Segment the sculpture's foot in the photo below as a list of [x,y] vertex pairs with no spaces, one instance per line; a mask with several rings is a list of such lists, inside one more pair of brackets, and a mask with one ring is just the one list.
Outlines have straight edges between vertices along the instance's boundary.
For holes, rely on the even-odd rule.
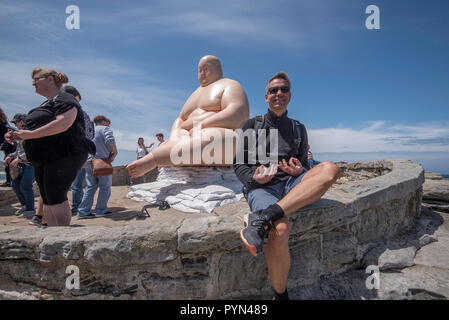
[[136,178],[141,176],[153,169],[157,166],[151,153],[146,156],[127,165],[126,168],[130,177],[132,178]]

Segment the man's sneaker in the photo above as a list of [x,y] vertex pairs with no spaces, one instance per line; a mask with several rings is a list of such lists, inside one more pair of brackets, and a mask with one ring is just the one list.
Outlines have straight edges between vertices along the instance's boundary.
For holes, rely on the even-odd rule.
[[26,211],[26,206],[22,206],[22,207],[14,212],[14,213],[16,216],[20,216],[22,213]]
[[96,213],[95,216],[98,217],[108,217],[112,215],[112,212],[110,211],[106,211],[106,212],[99,214],[101,213]]
[[274,204],[269,207],[263,210],[258,211],[244,216],[244,224],[245,228],[241,230],[240,237],[243,242],[253,256],[256,256],[262,252],[263,248],[264,240],[271,228],[274,222],[284,216],[284,211],[276,204]]
[[34,215],[32,219],[29,221],[29,225],[40,226],[42,225],[42,217],[40,216]]
[[33,217],[35,215],[35,211],[34,210],[32,211],[25,211],[20,214],[20,217],[27,218]]
[[74,207],[71,209],[72,216],[75,215],[79,214],[78,213],[78,208]]
[[263,246],[264,240],[271,228],[271,223],[260,211],[253,213],[244,215],[244,222],[245,228],[240,231],[240,237],[243,242],[253,256],[257,256],[259,254],[263,251]]
[[289,297],[287,290],[283,291],[285,292],[280,294],[278,293],[273,289],[274,294],[273,295],[272,300],[290,300]]
[[79,219],[89,219],[97,217],[95,215],[91,213],[87,214],[82,214],[78,212],[77,217]]

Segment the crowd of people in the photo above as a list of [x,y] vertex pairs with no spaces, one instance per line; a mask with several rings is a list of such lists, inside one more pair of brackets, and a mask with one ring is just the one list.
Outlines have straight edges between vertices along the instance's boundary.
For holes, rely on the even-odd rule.
[[[69,79],[66,74],[50,69],[36,68],[31,72],[32,83],[36,93],[44,97],[46,101],[26,113],[16,113],[10,122],[0,107],[0,149],[4,152],[5,182],[0,186],[12,188],[16,194],[21,206],[15,213],[19,217],[30,218],[29,224],[42,227],[55,226],[69,226],[73,215],[80,219],[109,216],[112,214],[107,205],[111,194],[112,174],[102,175],[94,175],[93,159],[101,159],[111,165],[118,153],[110,119],[102,115],[95,116],[92,122],[86,111],[80,105],[81,95],[75,87],[67,85]],[[137,155],[145,155],[153,145],[144,146],[143,138],[139,138]],[[33,186],[36,181],[40,195],[36,207]],[[97,188],[99,190],[95,208],[95,214],[91,213]],[[164,142],[163,134],[158,133],[157,138],[160,143]],[[71,189],[72,195],[72,203],[70,206],[67,195]]]

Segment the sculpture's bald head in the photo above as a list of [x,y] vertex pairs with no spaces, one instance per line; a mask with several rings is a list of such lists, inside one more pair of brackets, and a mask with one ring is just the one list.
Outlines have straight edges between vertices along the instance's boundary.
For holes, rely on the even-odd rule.
[[221,64],[217,57],[210,55],[206,55],[200,59],[198,66],[198,80],[202,87],[206,86],[222,78],[223,76]]

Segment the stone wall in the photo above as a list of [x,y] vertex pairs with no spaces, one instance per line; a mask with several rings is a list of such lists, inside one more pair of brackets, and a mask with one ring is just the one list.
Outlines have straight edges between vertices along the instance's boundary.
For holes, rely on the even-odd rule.
[[[4,206],[15,203],[19,202],[17,196],[12,188],[13,187],[0,187],[0,206]],[[33,189],[35,197],[41,196],[40,195],[39,189],[36,183],[33,184]]]
[[[253,258],[238,238],[243,216],[248,209],[247,204],[242,201],[232,205],[232,209],[221,214],[192,214],[185,216],[170,216],[158,221],[148,219],[118,227],[103,227],[65,228],[59,227],[43,229],[1,225],[0,230],[0,297],[15,297],[13,293],[20,292],[19,298],[116,299],[216,299],[260,297],[271,291],[266,267],[263,256]],[[371,163],[381,170],[372,170],[373,177],[363,180],[356,168],[351,169],[340,163],[346,170],[345,176],[318,201],[290,215],[292,226],[290,245],[292,258],[288,284],[289,289],[312,284],[327,276],[334,275],[356,268],[375,242],[412,228],[419,217],[424,173],[422,166],[407,160],[396,159]],[[67,277],[66,268],[69,264],[79,267],[81,278],[81,289],[69,291],[64,285]]]
[[125,167],[126,166],[115,166],[113,168],[112,185],[115,186],[132,185],[151,182],[155,181],[157,177],[158,173],[158,169],[156,168],[150,171],[141,177],[135,178],[133,178],[129,177],[128,173]]

